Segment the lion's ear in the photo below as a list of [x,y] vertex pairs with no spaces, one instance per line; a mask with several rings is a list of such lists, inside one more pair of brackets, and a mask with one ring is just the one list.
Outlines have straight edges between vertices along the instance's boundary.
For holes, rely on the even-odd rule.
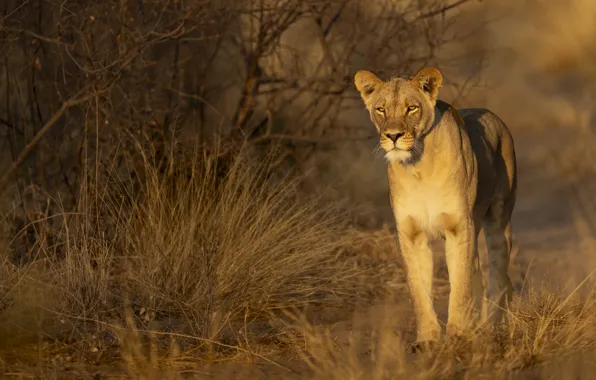
[[366,103],[370,96],[375,90],[377,86],[383,82],[377,76],[371,72],[362,70],[363,71],[358,71],[355,75],[354,81],[357,89],[360,93],[363,100]]
[[439,70],[435,68],[424,68],[417,73],[411,81],[430,96],[433,102],[435,102],[438,96],[439,89],[442,85],[443,79],[441,74]]

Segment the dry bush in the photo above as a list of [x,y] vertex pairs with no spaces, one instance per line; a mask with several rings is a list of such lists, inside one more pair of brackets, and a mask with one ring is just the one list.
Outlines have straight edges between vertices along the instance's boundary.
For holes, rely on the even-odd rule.
[[[130,309],[142,328],[183,333],[198,342],[223,339],[232,344],[239,343],[238,325],[242,330],[255,321],[268,321],[285,308],[301,308],[309,305],[334,306],[346,305],[363,297],[365,289],[358,287],[356,280],[364,275],[364,270],[355,266],[345,249],[348,239],[341,239],[346,227],[333,213],[334,208],[322,209],[315,203],[297,199],[296,180],[269,178],[268,163],[253,165],[244,154],[235,158],[223,177],[218,171],[216,156],[190,159],[188,167],[174,170],[172,176],[164,175],[147,163],[143,186],[138,194],[126,193],[126,188],[115,183],[102,194],[91,194],[85,201],[88,212],[64,213],[61,227],[55,233],[52,246],[39,241],[31,262],[18,267],[5,258],[3,269],[14,272],[13,276],[2,277],[3,317],[15,321],[34,310],[44,310],[44,318],[62,319],[62,324],[71,328],[67,333],[83,337],[90,331],[104,331],[124,320],[124,312]],[[23,303],[26,298],[14,296],[18,287],[33,286],[49,290],[20,313],[13,312],[8,300]],[[60,337],[62,333],[52,326],[47,330],[32,322],[30,329]],[[47,222],[39,219],[37,226]]]
[[[0,65],[4,80],[0,82],[0,122],[5,140],[4,160],[13,166],[0,180],[1,187],[19,191],[31,182],[54,197],[59,192],[69,210],[78,199],[80,183],[97,174],[98,162],[110,162],[124,171],[123,157],[113,157],[124,150],[123,136],[132,133],[145,135],[160,153],[159,161],[164,160],[180,141],[191,135],[202,146],[225,142],[225,151],[236,148],[245,140],[254,145],[279,148],[279,168],[296,168],[302,172],[313,169],[313,158],[330,149],[341,148],[346,142],[368,139],[371,133],[354,123],[349,110],[362,108],[352,85],[353,73],[360,68],[372,69],[383,75],[410,74],[422,66],[436,62],[437,52],[463,39],[451,32],[452,23],[443,16],[458,9],[445,0],[363,2],[355,0],[329,0],[321,1],[283,0],[260,1],[236,0],[223,2],[216,0],[170,2],[158,0],[124,1],[117,4],[74,0],[58,3],[3,2],[2,11],[6,16],[0,25],[0,37],[3,41]],[[24,213],[40,202],[12,192]],[[447,70],[458,61],[444,61],[441,68]]]
[[195,319],[197,331],[205,335],[216,314],[220,323],[250,314],[269,313],[282,308],[301,306],[314,302],[328,303],[340,301],[358,295],[349,279],[358,273],[340,260],[344,240],[336,238],[343,234],[344,228],[338,218],[332,214],[334,208],[322,209],[314,202],[297,201],[294,181],[284,180],[272,186],[266,179],[270,173],[267,164],[255,165],[246,162],[246,155],[237,156],[224,178],[218,178],[216,165],[210,159],[193,161],[189,170],[164,181],[157,172],[150,171],[142,202],[134,205],[130,213],[133,217],[118,229],[119,240],[123,250],[131,258],[130,269],[135,293],[144,295],[145,302],[154,310],[166,313],[179,309],[189,313]]

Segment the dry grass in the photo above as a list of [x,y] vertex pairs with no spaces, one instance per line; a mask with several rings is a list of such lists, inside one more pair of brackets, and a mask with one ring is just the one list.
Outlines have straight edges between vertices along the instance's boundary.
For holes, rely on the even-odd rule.
[[[64,213],[59,224],[41,218],[31,223],[40,236],[28,262],[15,263],[7,253],[1,264],[0,356],[3,370],[21,375],[52,378],[89,376],[147,378],[173,378],[210,376],[258,378],[267,373],[286,378],[357,379],[430,378],[507,378],[530,375],[548,379],[552,367],[564,374],[585,372],[596,342],[596,299],[584,283],[582,290],[568,294],[545,287],[522,291],[508,315],[507,328],[495,333],[480,327],[468,341],[444,341],[430,352],[413,356],[404,349],[413,338],[413,319],[393,232],[387,226],[377,231],[357,231],[338,220],[336,210],[298,197],[297,179],[273,179],[265,161],[259,165],[252,164],[248,154],[242,152],[224,169],[213,156],[180,160],[164,174],[146,160],[135,193],[128,182],[113,182],[112,186],[95,188],[80,199],[78,212]],[[437,302],[444,305],[448,291],[446,273],[438,269],[435,285]]]
[[[85,201],[90,210],[82,216],[67,214],[52,238],[54,245],[40,244],[35,250],[35,259],[19,267],[5,258],[2,266],[1,369],[17,375],[49,378],[78,377],[182,378],[207,376],[257,378],[265,372],[284,378],[350,379],[439,378],[551,378],[552,371],[565,375],[586,373],[596,345],[596,306],[594,292],[578,291],[567,295],[547,287],[526,290],[514,300],[505,329],[495,332],[480,327],[469,340],[445,340],[430,352],[414,355],[406,353],[405,347],[412,338],[412,314],[392,232],[387,227],[377,232],[354,231],[337,221],[330,211],[296,198],[296,181],[268,179],[267,165],[248,165],[240,154],[223,176],[212,159],[190,161],[202,162],[163,175],[147,163],[141,197],[133,198],[119,185],[114,192],[90,195]],[[446,299],[445,273],[437,273],[436,299]],[[261,372],[254,372],[254,366],[231,367],[239,363],[260,363]],[[368,306],[359,301],[366,298],[386,301]]]
[[[29,263],[11,262],[9,253],[2,260],[2,299],[0,341],[12,351],[20,344],[33,343],[44,346],[42,357],[59,353],[73,360],[86,359],[86,353],[105,353],[91,362],[114,358],[129,339],[119,340],[125,325],[132,331],[152,332],[161,346],[171,337],[177,337],[195,359],[232,357],[249,352],[255,340],[275,336],[277,330],[272,325],[285,308],[347,306],[364,298],[367,287],[359,284],[367,270],[358,266],[353,255],[346,250],[345,228],[331,208],[321,207],[314,201],[297,200],[296,180],[270,178],[267,163],[253,165],[242,152],[223,171],[214,156],[190,159],[190,165],[171,168],[170,174],[162,174],[146,160],[139,193],[128,192],[128,184],[115,182],[80,198],[79,212],[65,213],[50,237],[33,246]],[[31,222],[36,231],[51,229],[46,219]]]
[[596,342],[596,306],[594,293],[581,300],[572,301],[573,296],[565,297],[546,288],[531,289],[528,294],[516,298],[504,329],[495,331],[480,327],[469,339],[445,340],[431,351],[414,355],[407,353],[405,349],[402,310],[394,305],[383,307],[381,322],[370,326],[366,320],[358,321],[359,328],[348,332],[344,338],[327,328],[317,328],[303,319],[299,320],[305,343],[304,359],[308,362],[317,379],[402,379],[501,378],[522,377],[531,373],[534,378],[551,378],[549,372],[540,370],[546,365],[567,362],[566,371],[558,367],[558,372],[568,375],[589,368]]
[[192,168],[165,181],[153,172],[149,172],[143,201],[134,205],[130,214],[134,216],[121,226],[120,238],[122,249],[131,260],[129,269],[132,285],[146,307],[158,313],[169,313],[173,310],[179,310],[192,319],[195,331],[203,335],[219,330],[227,321],[263,313],[271,313],[283,308],[318,302],[324,303],[346,298],[351,289],[347,279],[356,273],[337,259],[344,242],[336,236],[342,236],[342,225],[332,215],[329,210],[317,208],[315,202],[297,202],[294,181],[283,181],[279,184],[271,185],[265,179],[269,174],[266,165],[256,166],[244,163],[244,157],[238,157],[222,180],[218,178],[216,168],[206,160],[204,166]]

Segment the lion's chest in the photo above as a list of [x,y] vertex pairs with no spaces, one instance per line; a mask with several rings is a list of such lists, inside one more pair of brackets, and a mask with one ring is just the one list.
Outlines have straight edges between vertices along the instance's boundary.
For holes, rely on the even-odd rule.
[[427,183],[420,181],[407,184],[408,186],[400,187],[398,194],[393,201],[393,207],[399,229],[400,220],[409,220],[414,222],[417,230],[426,232],[430,237],[444,236],[446,229],[452,229],[465,213],[465,202],[460,191],[454,186],[448,183],[438,184]]

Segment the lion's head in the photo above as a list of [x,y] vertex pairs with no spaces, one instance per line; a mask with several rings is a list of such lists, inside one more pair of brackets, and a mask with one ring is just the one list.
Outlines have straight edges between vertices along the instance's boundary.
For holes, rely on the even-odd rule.
[[355,84],[370,114],[371,119],[380,134],[380,145],[386,153],[385,157],[391,162],[401,162],[405,164],[416,161],[422,155],[424,148],[423,139],[432,127],[435,117],[435,106],[439,89],[442,84],[442,76],[438,69],[432,68],[425,68],[418,72],[412,79],[392,78],[387,81],[383,81],[374,74],[368,71],[358,71],[355,76]]

